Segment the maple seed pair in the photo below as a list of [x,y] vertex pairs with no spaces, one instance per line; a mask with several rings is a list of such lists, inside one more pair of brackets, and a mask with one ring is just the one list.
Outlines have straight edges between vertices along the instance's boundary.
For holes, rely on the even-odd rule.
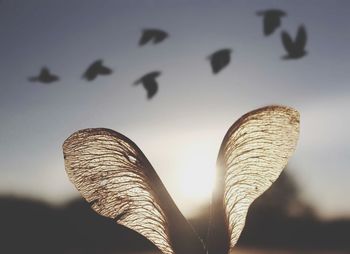
[[271,186],[281,173],[295,149],[299,134],[299,113],[292,108],[281,106],[268,106],[250,112],[244,115],[231,126],[227,132],[220,147],[217,163],[216,187],[213,196],[209,234],[205,245],[181,213],[150,163],[139,148],[128,138],[112,130],[102,128],[81,130],[71,135],[63,144],[66,171],[70,179],[85,199],[92,204],[92,208],[99,214],[113,219],[118,223],[138,232],[149,240],[165,254],[228,254],[235,245],[244,227],[248,209],[252,202]]

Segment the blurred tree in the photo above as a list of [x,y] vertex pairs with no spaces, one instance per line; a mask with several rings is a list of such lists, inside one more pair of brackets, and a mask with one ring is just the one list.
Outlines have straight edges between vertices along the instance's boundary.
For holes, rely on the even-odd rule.
[[238,245],[244,245],[274,248],[289,246],[300,245],[305,246],[307,237],[304,237],[305,229],[315,229],[316,219],[315,213],[313,208],[302,200],[298,186],[293,177],[289,175],[285,169],[275,183],[260,197],[253,203],[249,210],[244,231],[243,231]]
[[291,176],[284,170],[280,176],[274,184],[260,197],[251,205],[250,211],[251,217],[262,216],[266,218],[271,216],[288,217],[314,217],[314,211],[312,207],[301,199],[300,194],[299,188],[293,177]]

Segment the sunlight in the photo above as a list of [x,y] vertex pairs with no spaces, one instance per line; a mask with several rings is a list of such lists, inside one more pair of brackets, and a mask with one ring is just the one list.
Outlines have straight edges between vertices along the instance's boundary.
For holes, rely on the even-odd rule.
[[209,144],[203,144],[199,142],[189,146],[184,149],[182,154],[181,161],[178,166],[179,176],[179,190],[184,198],[190,203],[195,204],[202,203],[206,202],[210,200],[214,184],[215,172],[215,166],[216,158],[217,154],[214,147]]

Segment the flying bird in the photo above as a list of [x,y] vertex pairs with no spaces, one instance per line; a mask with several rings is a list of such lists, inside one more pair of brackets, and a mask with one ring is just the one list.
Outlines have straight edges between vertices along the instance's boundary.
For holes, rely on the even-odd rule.
[[213,194],[211,220],[206,247],[182,214],[171,197],[151,164],[136,144],[125,136],[112,130],[100,128],[94,129],[84,129],[76,132],[66,139],[63,145],[63,150],[66,172],[70,180],[95,211],[101,215],[112,219],[116,222],[137,232],[147,238],[164,254],[227,254],[232,251],[244,227],[248,209],[252,202],[268,189],[279,176],[295,149],[299,134],[299,113],[294,109],[283,106],[268,106],[250,112],[244,115],[231,126],[224,137],[218,154],[216,188]]
[[150,42],[153,42],[153,44],[157,44],[165,40],[169,35],[168,33],[162,30],[158,29],[143,29],[141,37],[139,41],[139,46],[142,46]]
[[113,71],[110,68],[103,65],[103,60],[99,59],[92,63],[83,74],[83,78],[87,80],[88,81],[92,81],[97,78],[98,75],[108,75],[112,74]]
[[47,84],[54,82],[59,80],[59,77],[56,75],[51,73],[49,69],[47,67],[43,67],[40,72],[38,76],[33,77],[29,77],[28,80],[31,82],[39,82]]
[[213,74],[217,74],[218,73],[230,63],[231,58],[231,54],[232,50],[230,49],[221,49],[211,54],[208,58],[210,61]]
[[141,78],[134,82],[134,85],[142,84],[145,89],[147,92],[147,98],[150,99],[157,93],[158,89],[158,84],[156,80],[156,78],[160,76],[161,72],[159,71],[153,71],[141,77]]
[[272,10],[258,11],[257,14],[258,16],[262,16],[263,18],[263,31],[265,36],[268,36],[272,34],[281,24],[281,18],[287,15],[284,11],[276,9],[270,9]]
[[295,40],[293,40],[289,34],[285,31],[282,32],[281,36],[282,42],[284,47],[287,52],[287,55],[282,58],[287,59],[298,59],[304,57],[307,53],[305,50],[305,48],[307,40],[307,35],[305,27],[303,25],[298,28],[297,34]]

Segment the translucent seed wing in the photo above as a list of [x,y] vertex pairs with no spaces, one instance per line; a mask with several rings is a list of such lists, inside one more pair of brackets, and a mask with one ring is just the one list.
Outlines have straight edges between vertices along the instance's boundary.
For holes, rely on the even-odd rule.
[[243,116],[237,121],[233,125],[228,131],[221,146],[218,159],[218,165],[219,175],[223,175],[223,182],[218,184],[224,184],[223,195],[223,202],[227,218],[228,231],[230,242],[230,248],[234,247],[244,227],[246,217],[248,209],[252,202],[270,187],[280,174],[283,169],[286,165],[296,146],[299,134],[299,113],[295,110],[291,108],[280,106],[269,106],[252,111]]
[[118,133],[108,129],[84,129],[73,134],[64,142],[63,147],[66,171],[71,181],[76,187],[87,201],[91,203],[93,209],[98,213],[102,215],[113,219],[118,223],[134,230],[144,236],[152,242],[165,254],[174,254],[168,230],[168,221],[163,209],[162,198],[158,195],[157,190],[162,183],[149,162],[138,147],[130,140],[124,136]]

